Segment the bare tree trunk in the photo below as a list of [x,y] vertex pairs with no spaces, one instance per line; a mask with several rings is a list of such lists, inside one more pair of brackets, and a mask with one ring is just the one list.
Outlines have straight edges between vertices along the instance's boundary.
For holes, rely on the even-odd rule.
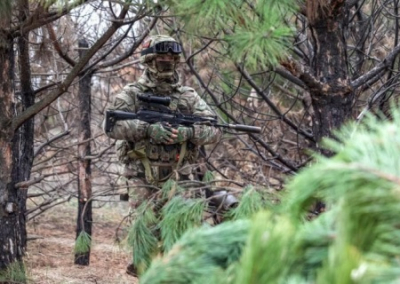
[[311,35],[314,41],[315,49],[315,56],[312,65],[312,69],[316,71],[314,75],[321,83],[317,86],[309,86],[314,111],[313,122],[313,129],[315,140],[320,141],[322,137],[331,136],[331,131],[340,126],[351,117],[355,96],[350,84],[350,79],[348,76],[346,46],[342,33],[345,22],[344,1],[330,1],[330,4],[322,4],[322,2],[312,0],[307,3],[314,2],[315,6],[308,9],[310,25]]
[[[88,73],[80,76],[79,87],[79,138],[78,155],[79,159],[78,172],[78,197],[79,199],[76,238],[83,231],[91,236],[92,232],[92,204],[91,197],[92,193],[91,182],[91,160],[84,158],[90,155],[91,151],[90,145],[90,141],[86,141],[91,137],[90,119],[91,111],[91,80],[92,74]],[[75,254],[75,264],[84,265],[89,265],[90,261],[90,248],[86,253],[79,253]],[[79,52],[81,57],[83,56],[88,45],[85,40],[79,40]]]
[[[14,132],[11,121],[17,114],[34,104],[34,95],[31,83],[28,37],[28,33],[22,33],[18,39],[20,92],[15,95],[15,77],[13,39],[7,30],[10,26],[9,18],[4,16],[0,24],[1,29],[0,36],[0,84],[1,88],[0,93],[1,102],[0,109],[0,193],[0,271],[9,268],[11,263],[20,262],[18,279],[7,279],[7,281],[24,281],[22,260],[26,247],[26,222],[25,218],[27,189],[16,189],[14,185],[21,181],[29,180],[33,159],[33,142],[34,122],[33,118],[25,122],[19,129]],[[29,5],[28,0],[19,0],[15,4],[18,20],[23,21],[27,18]],[[14,97],[18,101],[15,105]]]
[[1,102],[0,107],[0,166],[1,164],[0,174],[0,270],[4,270],[12,263],[16,261],[21,261],[24,254],[26,242],[25,214],[25,199],[26,193],[18,190],[14,187],[15,182],[14,178],[18,177],[16,158],[13,152],[14,148],[12,143],[15,141],[14,132],[11,126],[11,122],[14,112],[13,96],[14,76],[14,63],[13,40],[6,32],[0,33],[0,98]]
[[[34,157],[34,117],[28,120],[16,131],[13,143],[14,162],[15,161],[13,173],[14,173],[13,180],[16,183],[29,180]],[[31,70],[29,52],[29,32],[26,33],[22,33],[17,42],[19,54],[18,53],[20,91],[14,95],[20,103],[20,107],[16,108],[18,113],[24,111],[35,103],[35,97],[31,82]],[[24,240],[26,240],[26,232],[25,219],[27,190],[25,189],[19,189],[17,194],[18,194],[19,209],[25,213],[20,215],[23,229],[20,233],[24,236]],[[20,22],[24,22],[29,15],[29,4],[28,0],[19,0],[19,6],[18,17]],[[24,247],[26,247],[26,241],[24,241]]]

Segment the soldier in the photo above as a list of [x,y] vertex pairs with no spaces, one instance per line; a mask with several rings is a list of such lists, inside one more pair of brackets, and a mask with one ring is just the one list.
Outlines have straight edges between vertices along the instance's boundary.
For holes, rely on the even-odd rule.
[[[154,187],[161,187],[165,181],[171,178],[178,180],[193,179],[194,165],[197,161],[200,146],[217,142],[221,136],[221,130],[215,127],[206,125],[193,125],[193,127],[178,126],[174,127],[161,122],[151,124],[136,119],[130,120],[117,121],[112,130],[106,134],[110,137],[118,140],[116,148],[118,157],[122,165],[122,175],[125,183],[128,187],[131,207],[135,208],[154,193]],[[209,117],[216,115],[194,89],[180,84],[179,76],[176,70],[182,50],[181,46],[173,37],[159,35],[152,37],[143,44],[140,61],[146,68],[138,81],[127,85],[115,98],[111,109],[127,111],[135,113],[146,104],[137,98],[139,94],[150,93],[155,96],[167,96],[171,98],[168,109],[181,113]]]

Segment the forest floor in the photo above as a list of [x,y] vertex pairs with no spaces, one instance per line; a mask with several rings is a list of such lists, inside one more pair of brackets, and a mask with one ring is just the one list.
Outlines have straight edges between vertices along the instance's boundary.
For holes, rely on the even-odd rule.
[[77,206],[70,203],[60,205],[42,214],[27,223],[28,237],[33,239],[28,241],[27,255],[25,261],[29,280],[29,284],[84,284],[88,283],[111,284],[138,283],[137,279],[125,273],[126,269],[132,258],[129,248],[115,243],[115,233],[119,224],[128,211],[127,203],[117,202],[93,209],[92,246],[89,266],[74,265],[74,244],[76,233],[76,224]]

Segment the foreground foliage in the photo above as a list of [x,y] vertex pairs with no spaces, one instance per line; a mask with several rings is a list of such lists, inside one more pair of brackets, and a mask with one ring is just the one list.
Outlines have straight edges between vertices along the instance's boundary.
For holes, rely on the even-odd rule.
[[[400,111],[393,111],[393,122],[383,122],[371,116],[365,119],[364,123],[348,125],[335,135],[337,139],[326,141],[325,145],[337,154],[331,158],[325,158],[317,155],[315,164],[304,170],[287,185],[287,194],[276,212],[262,210],[250,219],[231,221],[213,228],[203,228],[186,233],[164,258],[154,260],[141,279],[141,283],[201,283],[205,279],[210,283],[342,283],[395,283],[400,277],[399,261],[400,241],[400,165],[399,161],[400,137]],[[328,211],[308,221],[310,205],[321,199],[326,205]]]
[[[214,225],[231,220],[247,219],[258,211],[266,208],[270,208],[277,197],[250,186],[245,187],[242,191],[235,194],[240,201],[238,206],[225,210],[220,210],[212,206],[212,197],[204,196],[201,188],[213,189],[211,173],[207,173],[205,179],[199,188],[193,186],[185,189],[173,180],[169,180],[164,186],[161,191],[157,193],[148,202],[141,205],[135,213],[134,220],[128,235],[128,244],[133,248],[133,257],[132,262],[139,274],[143,273],[156,255],[168,253],[182,236],[200,227],[205,236],[215,233],[207,231]],[[194,258],[203,254],[206,250],[210,250],[208,243],[204,243],[203,237],[198,237],[195,232],[194,238],[184,242],[184,248],[192,246],[192,242],[199,242],[205,246],[197,251],[190,251],[190,258]],[[240,241],[236,241],[236,236],[232,236],[229,228],[227,238],[231,237],[234,243],[245,242],[245,236],[239,236]],[[234,234],[244,232],[243,226],[248,227],[240,223],[240,225],[235,224],[233,230],[240,230]],[[218,235],[215,239],[215,244],[218,249],[223,249],[224,245],[218,243],[222,235]],[[204,261],[210,261],[209,266],[213,266],[212,262],[213,256],[208,255]],[[237,260],[240,253],[235,256],[225,256],[231,260]],[[224,227],[217,227],[219,231],[224,232]],[[233,193],[225,190],[226,194],[234,195]],[[210,253],[219,252],[211,249]],[[220,263],[218,259],[214,262]],[[241,250],[233,248],[237,251]]]

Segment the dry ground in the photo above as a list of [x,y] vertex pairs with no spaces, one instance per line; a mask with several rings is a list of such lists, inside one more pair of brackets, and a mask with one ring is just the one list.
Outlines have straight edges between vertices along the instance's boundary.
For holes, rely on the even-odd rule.
[[62,205],[44,213],[28,223],[28,236],[38,237],[37,239],[28,241],[28,248],[26,262],[30,283],[41,284],[83,284],[88,283],[111,284],[138,283],[137,279],[124,273],[127,265],[131,259],[131,254],[126,246],[120,246],[115,243],[115,231],[122,218],[127,212],[126,204],[120,203],[109,205],[98,209],[93,209],[93,228],[92,236],[93,244],[89,266],[83,266],[74,265],[74,257],[73,250],[75,237],[76,219],[77,209],[75,205],[71,204]]

